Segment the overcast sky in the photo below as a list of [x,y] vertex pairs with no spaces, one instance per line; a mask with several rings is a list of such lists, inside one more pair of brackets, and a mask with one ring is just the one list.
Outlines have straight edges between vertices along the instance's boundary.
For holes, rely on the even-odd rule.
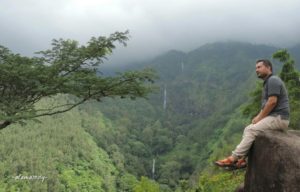
[[290,46],[300,43],[300,0],[295,0],[0,0],[0,44],[16,52],[26,55],[31,55],[35,52],[49,48],[52,39],[65,38],[77,40],[83,44],[93,36],[106,36],[116,31],[124,31],[129,30],[131,37],[126,48],[121,47],[116,50],[110,60],[116,63],[147,59],[171,49],[181,50],[187,52],[199,47],[204,44],[219,41],[240,41],[261,44],[273,45],[283,47]]

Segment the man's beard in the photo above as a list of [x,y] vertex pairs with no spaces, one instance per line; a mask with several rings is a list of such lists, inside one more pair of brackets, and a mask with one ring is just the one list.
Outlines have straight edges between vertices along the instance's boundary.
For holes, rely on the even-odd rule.
[[263,78],[267,77],[267,74],[257,73],[257,77],[261,79],[265,79]]

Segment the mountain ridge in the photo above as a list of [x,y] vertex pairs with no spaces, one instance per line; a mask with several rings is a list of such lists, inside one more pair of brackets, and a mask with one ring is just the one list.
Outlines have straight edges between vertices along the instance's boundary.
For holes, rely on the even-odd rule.
[[[42,123],[31,122],[26,126],[22,127],[18,125],[3,132],[0,148],[1,159],[0,168],[2,172],[0,186],[8,190],[13,189],[25,191],[51,190],[53,186],[59,191],[77,190],[82,191],[86,190],[103,191],[135,191],[135,186],[139,185],[145,188],[157,189],[158,184],[162,192],[187,191],[199,187],[206,188],[218,187],[224,191],[230,191],[234,185],[231,181],[236,181],[242,178],[240,173],[237,180],[234,175],[221,174],[210,165],[214,160],[229,153],[240,138],[245,124],[249,122],[249,118],[242,115],[241,110],[242,106],[250,100],[249,93],[256,87],[255,61],[261,57],[270,58],[272,54],[278,48],[244,43],[229,42],[209,44],[186,53],[176,50],[172,50],[150,60],[126,66],[110,69],[110,74],[114,70],[137,70],[145,67],[154,68],[160,77],[154,84],[159,88],[146,99],[139,98],[135,100],[125,99],[105,99],[101,102],[91,102],[77,108],[65,114],[39,119]],[[43,174],[49,178],[45,183],[36,182],[32,184],[26,182],[14,183],[10,176],[20,174],[34,175],[38,173]],[[205,178],[205,171],[215,175]],[[39,144],[30,149],[28,143],[33,146],[35,141]],[[58,155],[52,158],[47,151]],[[47,165],[41,164],[47,156]],[[274,63],[278,70],[282,66]],[[292,51],[297,54],[298,46]],[[66,96],[59,99],[71,99]],[[51,104],[44,101],[45,105]],[[146,179],[151,177],[152,181]]]

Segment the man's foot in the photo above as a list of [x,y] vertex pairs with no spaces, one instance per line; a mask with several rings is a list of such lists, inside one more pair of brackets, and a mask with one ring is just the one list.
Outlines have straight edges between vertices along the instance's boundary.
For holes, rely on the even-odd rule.
[[216,165],[220,167],[232,167],[236,165],[234,164],[238,161],[232,156],[230,156],[226,158],[225,159],[216,161],[215,164]]
[[226,170],[231,171],[239,169],[243,169],[247,167],[247,161],[244,159],[240,159],[232,166],[228,167],[224,167]]
[[247,161],[246,160],[242,158],[243,159],[240,159],[236,162],[234,167],[237,169],[240,169],[248,167],[247,166]]

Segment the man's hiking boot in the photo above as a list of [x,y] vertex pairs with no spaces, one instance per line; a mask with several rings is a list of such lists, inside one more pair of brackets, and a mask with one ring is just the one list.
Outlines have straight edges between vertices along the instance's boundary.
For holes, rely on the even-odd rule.
[[234,168],[235,167],[238,169],[246,168],[247,166],[247,161],[244,159],[239,159],[235,164]]
[[234,166],[237,161],[238,160],[234,160],[230,157],[228,157],[222,160],[215,161],[215,165],[219,166],[220,167],[230,167]]
[[233,170],[246,168],[247,166],[247,161],[243,158],[236,160],[231,159],[233,158],[228,157],[222,160],[216,161],[215,164],[216,165],[220,167],[224,168],[228,170]]

